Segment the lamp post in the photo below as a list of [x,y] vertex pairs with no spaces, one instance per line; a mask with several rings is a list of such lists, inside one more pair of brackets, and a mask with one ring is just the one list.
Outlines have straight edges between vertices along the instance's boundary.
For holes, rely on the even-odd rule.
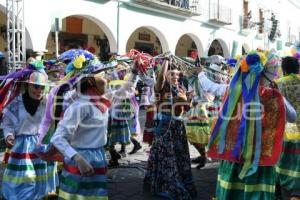
[[58,39],[59,25],[59,19],[57,18],[55,18],[55,45],[56,49],[55,47],[56,51],[56,58],[60,57],[59,56],[59,52],[58,51],[59,48],[58,45],[59,47],[58,43]]
[[117,52],[119,55],[119,31],[120,17],[120,0],[118,0],[117,9]]
[[271,12],[271,10],[263,10],[264,22],[264,30],[263,34],[264,44],[264,49],[269,49],[270,42],[268,36],[268,18],[267,14]]

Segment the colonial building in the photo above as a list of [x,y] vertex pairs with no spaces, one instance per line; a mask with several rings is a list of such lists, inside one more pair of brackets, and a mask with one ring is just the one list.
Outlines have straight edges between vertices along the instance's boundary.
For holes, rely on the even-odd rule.
[[[218,54],[227,58],[234,55],[241,54],[256,48],[283,50],[287,49],[299,42],[300,33],[298,20],[300,17],[299,2],[294,0],[189,0],[56,0],[24,0],[24,24],[25,28],[27,57],[33,52],[44,54],[46,58],[55,57],[56,48],[55,37],[55,31],[58,30],[58,48],[59,52],[75,47],[82,47],[96,53],[104,60],[108,58],[108,53],[115,52],[122,54],[133,48],[155,55],[160,53],[169,51],[179,56],[194,56],[198,53],[201,57],[209,55]],[[0,0],[0,51],[4,51],[7,47],[7,1],[17,1],[22,2],[22,0]]]

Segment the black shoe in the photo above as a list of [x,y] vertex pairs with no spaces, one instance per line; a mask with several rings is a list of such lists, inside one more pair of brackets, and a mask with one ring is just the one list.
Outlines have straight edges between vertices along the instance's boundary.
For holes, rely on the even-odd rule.
[[119,166],[118,160],[111,160],[113,159],[109,160],[108,167],[115,167]]
[[121,159],[121,155],[115,150],[114,150],[110,152],[111,154],[112,159],[115,160]]
[[190,160],[192,161],[190,162],[195,163],[200,163],[201,161],[201,156],[199,156]]
[[127,155],[127,151],[125,149],[122,149],[118,152],[122,157],[126,157]]
[[135,145],[134,146],[134,147],[131,152],[128,153],[130,154],[134,154],[135,153],[143,147],[138,143]]
[[205,166],[206,162],[206,157],[200,157],[200,161],[196,168],[199,169],[203,168]]

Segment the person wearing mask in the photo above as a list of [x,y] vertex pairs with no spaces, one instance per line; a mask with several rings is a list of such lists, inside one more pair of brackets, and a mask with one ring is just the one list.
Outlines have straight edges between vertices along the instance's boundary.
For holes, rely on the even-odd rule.
[[[219,167],[216,194],[217,199],[275,199],[275,184],[276,180],[275,165],[279,158],[281,146],[282,136],[285,120],[289,122],[296,122],[297,114],[291,104],[274,88],[269,87],[274,84],[273,80],[278,69],[278,62],[279,58],[274,58],[271,53],[266,61],[264,55],[255,52],[251,52],[240,61],[239,67],[236,73],[233,77],[229,85],[225,84],[217,84],[206,78],[204,72],[200,72],[198,76],[200,84],[204,90],[215,95],[226,95],[223,103],[223,107],[215,124],[212,128],[212,132],[208,146],[208,156],[214,158],[222,160]],[[256,112],[246,112],[235,109],[239,103],[241,98],[245,99],[242,105],[248,104],[255,107],[249,108]],[[259,110],[258,104],[264,106],[264,110]],[[237,135],[241,132],[244,137],[239,139]],[[249,98],[250,94],[254,95],[253,99]],[[240,146],[237,145],[239,141],[243,141]],[[285,112],[285,115],[280,115],[280,112]],[[246,126],[241,125],[245,122]],[[277,131],[268,131],[269,129]],[[244,105],[242,109],[246,109]]]
[[25,91],[19,95],[7,105],[3,111],[3,120],[2,125],[4,132],[5,140],[7,145],[11,150],[8,161],[3,176],[2,190],[4,198],[8,200],[25,199],[23,200],[41,199],[51,192],[56,191],[56,168],[53,162],[47,162],[40,159],[34,153],[34,148],[38,141],[38,132],[42,117],[45,110],[46,100],[44,90],[47,83],[47,78],[45,74],[38,71],[33,71],[24,85]]
[[108,199],[106,174],[107,170],[107,165],[104,147],[107,141],[108,111],[112,100],[115,96],[127,98],[134,93],[137,76],[137,71],[134,67],[131,77],[127,83],[117,91],[106,93],[107,80],[102,73],[94,75],[85,76],[76,84],[78,96],[70,106],[66,110],[63,117],[59,122],[55,132],[51,139],[51,144],[63,155],[64,159],[63,168],[61,176],[59,195],[59,199]]

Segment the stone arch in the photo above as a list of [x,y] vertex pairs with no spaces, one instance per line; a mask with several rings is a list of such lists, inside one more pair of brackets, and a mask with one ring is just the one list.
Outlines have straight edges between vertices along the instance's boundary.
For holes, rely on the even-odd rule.
[[166,38],[160,30],[152,26],[141,26],[137,28],[131,33],[131,34],[127,40],[126,45],[126,51],[130,50],[128,45],[129,41],[133,35],[134,34],[140,29],[147,29],[154,33],[156,37],[155,40],[151,41],[152,42],[156,42],[161,48],[161,52],[158,53],[161,53],[170,51],[170,49],[167,41]]
[[[218,43],[222,49],[222,53],[221,57],[222,56],[225,58],[229,58],[230,56],[229,49],[227,45],[223,39],[217,38],[215,39],[214,39],[209,48],[208,52],[208,56],[210,56],[210,49],[213,44],[214,43]],[[220,56],[220,53],[219,54]]]
[[182,35],[181,35],[179,39],[178,40],[175,51],[176,52],[178,46],[177,46],[182,38],[185,36],[187,36],[192,40],[195,45],[196,48],[198,52],[199,57],[203,56],[204,52],[202,43],[198,36],[194,35],[196,34],[191,33],[187,33]]
[[[113,34],[113,33],[107,25],[97,18],[93,16],[85,14],[75,13],[63,13],[65,14],[60,16],[60,20],[65,19],[63,18],[72,17],[70,16],[85,18],[91,21],[97,25],[104,33],[107,38],[107,39],[109,42],[110,52],[117,52],[117,42]],[[48,33],[52,30],[50,29]],[[47,39],[46,42],[47,44]]]

